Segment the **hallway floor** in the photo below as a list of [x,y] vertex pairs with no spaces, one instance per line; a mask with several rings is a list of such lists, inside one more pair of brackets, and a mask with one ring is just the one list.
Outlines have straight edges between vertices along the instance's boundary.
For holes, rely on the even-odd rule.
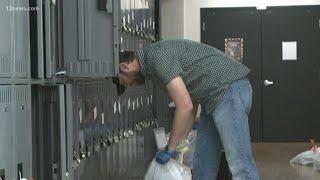
[[310,149],[310,143],[253,143],[252,147],[255,158],[260,174],[261,180],[320,180],[320,171],[313,171],[311,167],[306,167],[295,165],[289,163],[290,159],[299,153]]

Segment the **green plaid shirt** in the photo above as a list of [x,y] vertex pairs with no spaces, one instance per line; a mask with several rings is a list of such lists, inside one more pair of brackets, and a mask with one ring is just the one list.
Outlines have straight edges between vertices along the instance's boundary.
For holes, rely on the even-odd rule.
[[167,83],[171,81],[175,77],[179,75],[181,76],[192,99],[193,103],[201,104],[205,114],[212,112],[216,106],[222,99],[230,84],[235,81],[246,77],[250,70],[244,65],[222,52],[210,46],[188,40],[169,40],[165,41],[161,41],[148,46],[143,49],[138,51],[138,57],[140,64],[142,75],[158,84],[164,89]]

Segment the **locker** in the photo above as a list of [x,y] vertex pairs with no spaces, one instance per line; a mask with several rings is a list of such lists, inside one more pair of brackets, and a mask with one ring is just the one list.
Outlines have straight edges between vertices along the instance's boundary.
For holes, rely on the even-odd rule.
[[126,21],[127,23],[126,16],[126,0],[121,0],[120,3],[120,17],[121,27],[120,42],[120,46],[121,50],[127,50],[127,34],[126,36],[127,30],[127,25]]
[[15,156],[14,151],[15,150],[14,145],[14,120],[12,116],[13,112],[12,105],[12,87],[10,86],[0,86],[0,148],[0,160],[1,158],[0,165],[0,172],[1,170],[6,179],[14,179],[16,176],[15,165],[14,160]]
[[[15,125],[15,153],[16,151],[15,160],[15,166],[17,166],[17,172],[21,173],[22,177],[32,177],[32,145],[31,112],[31,85],[19,85],[13,87],[14,91],[13,96],[13,101]],[[22,166],[19,170],[19,163]]]
[[60,180],[63,176],[61,175],[65,159],[61,156],[66,152],[61,151],[61,147],[65,145],[61,142],[61,138],[63,135],[60,130],[61,122],[60,105],[65,103],[60,101],[59,87],[55,86],[34,86],[32,89],[32,103],[33,107],[32,115],[33,127],[36,128],[32,130],[34,145],[33,149],[34,163],[34,179],[47,179]]
[[96,1],[74,0],[69,1],[62,1],[63,11],[63,49],[64,54],[63,55],[65,61],[63,66],[67,71],[68,75],[72,77],[94,77],[113,76],[117,74],[117,56],[115,52],[119,51],[117,30],[119,29],[118,22],[118,1],[113,1],[113,13],[110,13],[98,10],[98,4]]
[[[118,55],[120,38],[118,34],[119,24],[119,17],[118,15],[119,1],[98,1],[73,0],[67,1],[57,0],[52,3],[47,1],[37,3],[40,8],[37,18],[37,28],[38,32],[32,37],[38,37],[37,43],[39,48],[37,55],[39,56],[37,62],[38,64],[37,77],[43,77],[42,73],[46,73],[46,78],[51,78],[61,74],[71,77],[99,77],[114,76],[118,74]],[[101,11],[101,4],[106,3],[106,10]],[[45,47],[45,50],[41,51],[41,47]],[[41,58],[45,58],[45,63]]]
[[0,44],[0,78],[8,78],[12,77],[19,78],[30,78],[30,53],[29,22],[29,18],[28,13],[20,13],[14,12],[12,8],[17,6],[22,7],[28,7],[28,1],[12,1],[6,0],[2,2],[2,7],[0,11],[1,23],[0,33],[2,37],[2,40]]
[[67,85],[66,97],[67,115],[67,130],[68,128],[67,135],[67,147],[68,157],[67,161],[69,173],[69,177],[72,179],[78,179],[79,175],[78,169],[84,159],[84,138],[83,131],[80,130],[80,123],[83,118],[83,106],[82,87],[77,83]]
[[[20,12],[13,12],[13,18],[14,20],[12,29],[13,33],[13,36],[11,40],[14,42],[14,50],[12,53],[14,61],[14,77],[19,78],[29,78],[30,76],[30,42],[29,21],[29,15],[28,13]],[[28,7],[29,5],[29,1],[26,1],[14,0],[12,4],[16,7]]]
[[84,99],[83,103],[83,110],[84,114],[83,119],[81,125],[84,131],[85,139],[85,140],[88,145],[90,151],[89,154],[90,154],[94,151],[96,147],[95,146],[100,136],[99,129],[100,124],[99,121],[98,115],[99,103],[99,93],[98,89],[99,83],[98,83],[92,82],[94,83],[87,83],[83,84],[83,95]]
[[0,29],[1,39],[2,39],[0,43],[0,77],[2,78],[4,77],[8,78],[12,76],[12,61],[13,63],[12,51],[14,43],[13,44],[12,38],[13,34],[12,29],[13,23],[12,25],[13,14],[5,8],[3,8],[9,5],[10,5],[11,0],[5,0],[1,2],[3,3],[2,7],[4,7],[0,9],[0,15],[1,25]]

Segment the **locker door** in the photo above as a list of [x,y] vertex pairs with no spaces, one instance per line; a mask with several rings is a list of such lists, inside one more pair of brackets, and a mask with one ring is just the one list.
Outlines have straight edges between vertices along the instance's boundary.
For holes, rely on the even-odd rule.
[[0,148],[0,160],[1,158],[0,165],[0,171],[2,178],[3,176],[3,172],[4,170],[6,180],[7,179],[14,179],[16,176],[14,160],[14,128],[13,124],[14,120],[12,116],[12,88],[9,86],[0,86]]
[[[21,85],[17,86],[14,86],[14,108],[15,130],[15,147],[16,151],[15,160],[15,166],[17,166],[17,172],[21,172],[22,177],[28,177],[32,176],[32,140],[31,133],[32,135],[31,124],[31,90],[29,85]],[[18,166],[22,166],[19,169]]]
[[[44,1],[42,2],[38,2],[40,9],[39,14],[42,16],[38,16],[38,26],[44,29],[42,29],[38,32],[40,37],[41,37],[39,42],[39,47],[44,47],[43,49],[43,53],[39,54],[41,57],[42,55],[44,60],[45,58],[45,63],[43,64],[44,68],[43,70],[46,78],[52,78],[56,72],[56,65],[60,65],[59,64],[57,60],[59,59],[58,54],[58,31],[60,31],[58,24],[58,8],[57,3],[59,6],[60,2],[61,1],[54,1],[56,2],[52,3],[49,1]],[[43,62],[39,63],[40,66]]]
[[63,121],[61,117],[65,113],[60,110],[64,107],[60,107],[65,103],[59,101],[59,90],[58,86],[33,86],[32,91],[33,102],[32,104],[34,108],[32,112],[33,114],[32,120],[33,120],[33,139],[35,147],[33,150],[34,156],[34,163],[35,179],[44,179],[59,180],[67,177],[60,174],[63,173],[64,163],[65,160],[64,153],[65,148],[62,140],[64,137],[60,127],[64,127],[63,126],[60,121]]
[[62,29],[63,37],[62,48],[64,61],[62,65],[63,69],[67,71],[68,75],[74,77],[98,77],[113,76],[118,73],[118,64],[119,40],[118,34],[119,22],[118,11],[119,1],[105,1],[108,8],[107,12],[99,10],[97,1],[77,0],[70,0],[68,1],[60,1],[62,9],[60,9],[62,16]]
[[[30,43],[29,22],[29,13],[25,12],[22,12],[17,11],[13,12],[10,13],[13,13],[14,20],[12,28],[14,35],[12,40],[14,41],[14,49],[13,54],[15,62],[14,69],[14,77],[22,78],[26,78],[30,77]],[[29,1],[25,1],[15,0],[12,3],[14,7],[28,7],[29,5]]]
[[12,26],[13,26],[12,22],[13,18],[12,15],[15,14],[10,11],[8,11],[6,7],[10,5],[11,0],[3,0],[1,1],[0,16],[0,20],[1,24],[0,29],[1,38],[0,45],[0,78],[4,77],[8,78],[12,76],[12,66],[13,58],[11,53],[13,48],[12,46],[14,45],[12,39],[13,32],[12,31]]
[[262,17],[263,25],[262,29],[263,57],[263,78],[264,82],[263,93],[263,136],[266,141],[306,141],[310,138],[320,138],[319,130],[320,122],[319,124],[320,114],[318,102],[320,101],[320,85],[319,81],[320,57],[319,53],[320,35],[320,6],[308,6],[306,7],[272,7],[263,12]]

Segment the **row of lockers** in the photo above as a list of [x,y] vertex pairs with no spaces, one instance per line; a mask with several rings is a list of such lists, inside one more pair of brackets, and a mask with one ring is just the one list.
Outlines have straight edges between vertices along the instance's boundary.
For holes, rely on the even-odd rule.
[[[119,17],[120,5],[118,0],[106,1],[105,6],[111,7],[105,11],[99,10],[98,1],[76,0],[70,0],[66,1],[58,1],[55,9],[60,19],[49,19],[52,21],[57,21],[57,27],[51,27],[58,29],[56,37],[61,48],[54,52],[59,54],[50,58],[56,58],[55,60],[59,65],[55,64],[50,67],[58,67],[58,69],[67,71],[67,75],[72,77],[77,76],[88,77],[92,77],[115,76],[118,72],[118,66],[119,38],[119,26],[120,22]],[[63,39],[58,39],[63,37]]]
[[[66,1],[60,0],[51,1],[33,0],[28,1],[12,0],[2,0],[2,7],[35,7],[38,9],[31,11],[16,11],[5,8],[0,9],[0,18],[2,25],[0,28],[0,32],[2,39],[0,43],[0,78],[54,78],[57,74],[72,77],[101,77],[116,76],[118,73],[118,54],[120,50],[136,50],[141,48],[157,39],[158,19],[157,13],[158,1],[154,0],[123,0],[101,1],[71,0]],[[105,10],[99,6],[106,6]]]
[[[33,177],[37,179],[67,179],[66,172],[71,179],[87,179],[91,177],[98,179],[127,179],[141,177],[144,173],[155,152],[155,145],[153,135],[153,129],[159,125],[163,126],[168,123],[170,118],[167,109],[168,99],[162,92],[155,88],[148,94],[143,87],[130,88],[121,97],[117,96],[115,87],[109,80],[104,81],[100,81],[56,86],[33,86],[31,99],[31,85],[9,86],[1,86],[0,91],[0,134],[0,146],[0,178],[5,179],[15,179],[19,176],[19,172],[26,177]],[[63,137],[62,131],[66,132]]]
[[0,176],[3,180],[8,179],[10,180],[17,179],[21,173],[22,176],[32,176],[32,156],[31,115],[31,89],[30,85],[18,85],[16,86],[0,86],[0,155]]
[[[12,0],[3,0],[0,5],[18,7],[37,7],[37,11],[10,11],[5,8],[0,9],[0,19],[3,24],[0,28],[0,32],[3,39],[0,43],[0,84],[30,84],[28,85],[0,85],[0,176],[2,180],[16,180],[19,176],[37,179],[65,180],[70,179],[112,179],[116,180],[141,178],[148,163],[154,155],[155,149],[152,129],[160,124],[162,126],[167,124],[169,117],[167,110],[168,98],[165,93],[149,84],[147,90],[143,86],[126,89],[126,93],[119,97],[111,79],[104,78],[118,75],[118,54],[120,50],[137,50],[155,41],[158,30],[157,19],[157,7],[158,1],[152,0],[148,1],[140,0],[131,1],[107,0],[88,1],[84,0],[44,0],[32,0],[28,1]],[[38,85],[36,80],[30,85],[31,80],[42,79]],[[56,80],[62,76],[62,81]],[[53,81],[46,81],[52,77]]]
[[[137,87],[133,89],[128,89],[121,97],[111,92],[115,92],[115,88],[109,83],[105,84],[83,84],[81,89],[73,86],[74,100],[82,99],[83,104],[78,107],[75,113],[74,127],[78,130],[74,135],[76,138],[73,147],[74,152],[73,167],[76,167],[75,174],[81,179],[87,179],[91,177],[95,179],[113,179],[118,180],[137,179],[141,179],[143,175],[147,165],[151,160],[155,151],[155,145],[153,135],[153,129],[157,124],[157,120],[153,113],[153,91],[149,95],[144,89],[144,87]],[[85,93],[75,93],[74,90],[83,89]],[[81,107],[86,107],[87,111],[83,112]],[[78,110],[84,114],[81,118]],[[94,97],[100,97],[98,100]]]
[[157,34],[156,30],[158,26],[157,17],[156,18],[157,2],[154,0],[121,0],[121,38],[120,36],[121,44],[121,50],[137,50],[149,43],[156,41],[157,37],[156,34]]
[[158,126],[165,126],[170,120],[170,115],[168,111],[169,98],[156,87],[149,83],[148,92],[144,86],[134,87],[127,89],[123,95],[119,96],[117,94],[116,88],[110,79],[104,80],[100,80],[94,81],[81,81],[71,84],[56,86],[38,86],[33,88],[33,107],[38,110],[33,111],[33,128],[37,130],[33,133],[34,141],[34,175],[37,179],[45,179],[49,177],[53,179],[111,179],[116,180],[141,179],[149,163],[152,159],[156,150],[153,134],[153,129]]
[[121,21],[122,25],[133,31],[142,32],[147,33],[154,34],[156,29],[155,15],[155,11],[156,1],[154,0],[122,0],[120,1],[121,5],[121,16],[122,20]]

